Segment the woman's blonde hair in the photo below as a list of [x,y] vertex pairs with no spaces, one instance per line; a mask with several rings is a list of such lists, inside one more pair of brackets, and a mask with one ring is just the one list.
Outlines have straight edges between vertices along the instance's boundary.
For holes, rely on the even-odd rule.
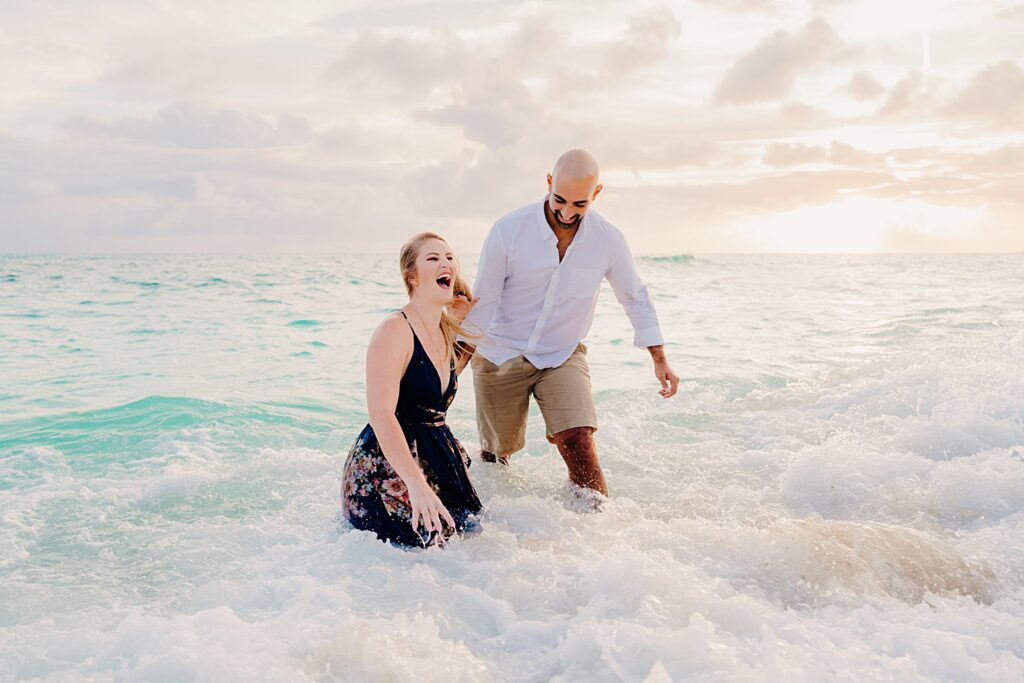
[[[410,297],[413,292],[412,277],[415,271],[415,264],[419,254],[421,245],[426,241],[434,239],[447,243],[444,238],[434,232],[422,232],[409,239],[401,248],[399,261],[400,269],[407,292]],[[460,335],[468,338],[476,338],[480,336],[467,331],[451,316],[447,306],[442,311],[440,325],[449,357],[456,357],[456,336]],[[465,296],[468,301],[473,299],[470,286],[463,277],[460,270],[452,283],[453,297]]]

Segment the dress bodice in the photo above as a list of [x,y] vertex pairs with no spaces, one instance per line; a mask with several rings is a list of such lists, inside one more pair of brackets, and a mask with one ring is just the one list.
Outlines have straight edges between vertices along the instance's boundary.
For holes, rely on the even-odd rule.
[[396,407],[396,416],[400,422],[433,426],[443,426],[447,410],[453,399],[457,390],[457,377],[455,370],[454,358],[450,361],[449,374],[446,390],[442,393],[440,377],[433,363],[413,329],[413,352],[409,363],[401,379],[399,395]]

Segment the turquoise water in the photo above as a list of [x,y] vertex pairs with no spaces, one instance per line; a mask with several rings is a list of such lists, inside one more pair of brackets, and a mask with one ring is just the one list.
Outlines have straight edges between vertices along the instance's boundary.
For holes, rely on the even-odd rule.
[[[487,509],[484,532],[442,552],[402,553],[338,523],[337,479],[347,448],[365,421],[362,351],[375,324],[405,300],[393,257],[0,257],[0,680],[393,680],[414,675],[421,680],[735,680],[853,678],[916,680],[1020,680],[1024,670],[1024,256],[820,257],[656,257],[637,260],[661,315],[673,366],[685,381],[679,397],[662,402],[645,353],[632,348],[629,323],[606,287],[588,343],[601,427],[597,439],[613,498],[603,515],[580,514],[564,486],[565,472],[534,415],[526,448],[507,470],[476,463],[470,470]],[[467,374],[450,415],[454,433],[475,451],[472,382]]]

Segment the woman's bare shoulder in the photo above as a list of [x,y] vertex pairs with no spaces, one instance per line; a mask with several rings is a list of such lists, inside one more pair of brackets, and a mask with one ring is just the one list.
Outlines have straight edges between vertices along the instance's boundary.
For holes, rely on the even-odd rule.
[[371,347],[384,348],[394,350],[404,350],[412,345],[412,332],[406,320],[400,313],[396,312],[387,316],[379,323],[372,336],[370,343]]

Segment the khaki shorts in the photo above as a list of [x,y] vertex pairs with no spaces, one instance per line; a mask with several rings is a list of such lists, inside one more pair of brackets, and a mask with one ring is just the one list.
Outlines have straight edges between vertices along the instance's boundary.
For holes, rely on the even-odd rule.
[[596,411],[593,398],[585,347],[581,342],[574,352],[562,365],[552,368],[538,369],[522,356],[518,356],[498,366],[478,354],[472,358],[478,426],[481,446],[484,451],[503,457],[524,448],[530,395],[534,395],[543,416],[549,442],[554,434],[576,427],[590,427],[597,430]]

